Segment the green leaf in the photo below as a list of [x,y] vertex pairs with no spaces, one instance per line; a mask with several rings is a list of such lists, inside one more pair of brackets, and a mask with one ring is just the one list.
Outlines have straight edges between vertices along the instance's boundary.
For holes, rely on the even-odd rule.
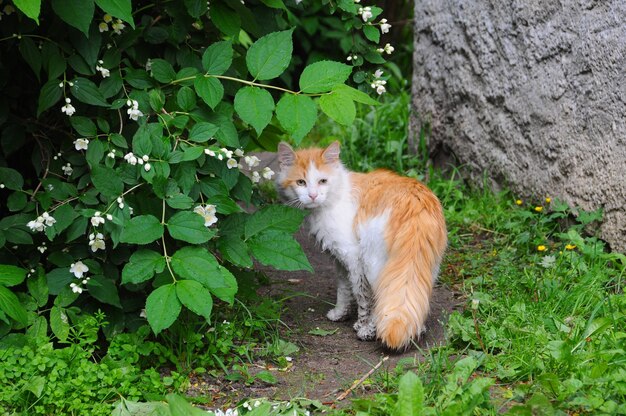
[[184,150],[182,156],[181,161],[190,161],[198,159],[204,152],[204,148],[197,146],[192,146],[194,147],[189,147]]
[[124,189],[124,185],[118,174],[111,168],[101,165],[97,165],[91,171],[91,180],[95,188],[103,195],[110,198],[115,198],[120,196]]
[[223,301],[228,303],[232,306],[234,302],[234,297],[238,290],[238,286],[237,282],[235,278],[229,270],[223,267],[220,267],[220,271],[223,281],[223,287],[210,287],[211,293]]
[[202,65],[207,74],[214,75],[222,75],[228,70],[232,63],[233,53],[232,43],[229,41],[222,41],[211,44],[202,55]]
[[63,74],[65,72],[67,65],[65,60],[61,54],[59,48],[51,42],[45,42],[42,47],[41,51],[42,59],[42,64],[44,69],[48,75],[48,79],[52,80]]
[[272,266],[277,269],[290,271],[301,270],[305,270],[313,272],[312,268],[300,246],[290,235],[284,232],[271,230],[263,232],[255,235],[247,242],[254,256],[264,265]]
[[189,140],[195,142],[199,143],[203,143],[207,141],[212,139],[219,129],[219,127],[211,123],[205,122],[199,122],[194,125],[189,132]]
[[338,328],[337,328],[333,330],[328,330],[320,329],[318,326],[317,328],[312,330],[308,331],[308,334],[323,337],[335,334],[338,330]]
[[114,17],[118,18],[130,24],[133,29],[135,28],[134,21],[132,15],[132,7],[131,0],[95,0],[96,4],[103,10],[107,13]]
[[176,284],[176,292],[179,299],[182,304],[193,312],[203,317],[208,321],[210,320],[211,311],[213,302],[209,290],[200,283],[194,280],[178,280]]
[[0,183],[4,184],[4,186],[8,189],[17,191],[22,189],[24,182],[21,174],[17,170],[10,168],[0,167]]
[[246,240],[255,235],[265,231],[280,231],[292,234],[298,230],[303,220],[306,215],[305,211],[283,205],[269,205],[258,211],[257,211],[246,219],[245,226],[245,238]]
[[94,122],[90,119],[86,117],[80,116],[74,116],[69,119],[70,123],[79,135],[84,136],[95,136],[97,133],[97,128]]
[[52,229],[54,231],[51,235],[52,238],[57,235],[58,235],[70,226],[74,221],[78,215],[75,209],[69,204],[66,204],[61,206],[54,211],[54,218],[57,220]]
[[122,308],[117,288],[113,280],[107,278],[101,275],[94,275],[88,280],[87,287],[90,295],[101,302],[107,304],[112,305],[118,308]]
[[204,220],[202,216],[194,212],[186,211],[182,211],[175,214],[168,220],[167,225],[168,232],[173,238],[193,244],[199,244],[204,243],[211,239],[215,233],[207,228],[204,224]]
[[207,12],[207,2],[204,0],[184,0],[184,3],[189,15],[195,18],[198,18]]
[[34,20],[39,26],[39,19],[41,3],[41,0],[13,0],[13,4],[20,10],[28,17]]
[[69,334],[70,329],[69,320],[64,308],[54,305],[50,311],[50,327],[54,335],[58,338],[60,342],[65,342]]
[[148,244],[162,237],[164,231],[164,227],[156,217],[152,215],[139,215],[141,216],[134,217],[126,223],[120,237],[120,242],[135,244]]
[[165,96],[163,92],[159,89],[154,89],[149,92],[149,103],[152,110],[156,112],[160,112],[163,107],[165,103]]
[[52,7],[56,14],[64,21],[70,25],[78,29],[85,34],[85,36],[89,37],[89,27],[93,17],[95,8],[93,0],[51,0]]
[[235,265],[246,268],[250,268],[253,266],[253,262],[248,251],[247,245],[245,243],[240,237],[231,235],[225,235],[217,240],[217,247],[225,259]]
[[43,272],[43,270],[39,270],[35,275],[31,275],[27,281],[27,285],[29,293],[34,299],[39,307],[43,307],[47,304],[49,296],[49,291],[46,279],[46,276]]
[[190,404],[182,397],[178,394],[170,393],[166,397],[169,407],[169,414],[173,416],[207,416],[207,413],[203,410],[194,407]]
[[25,193],[19,191],[11,193],[7,199],[7,205],[6,205],[9,210],[13,212],[20,211],[28,204],[28,199]]
[[25,61],[26,61],[33,71],[39,80],[42,64],[42,57],[40,51],[32,39],[27,37],[23,37],[20,42],[19,47],[20,52]]
[[262,370],[255,375],[256,378],[268,384],[276,384],[278,381],[276,377],[270,371],[266,370]]
[[319,101],[320,107],[324,113],[337,122],[337,123],[348,126],[352,124],[356,116],[356,109],[353,101],[344,95],[333,92],[333,93],[321,96]]
[[202,75],[198,75],[195,79],[194,83],[194,87],[197,93],[207,105],[213,109],[220,103],[224,95],[224,89],[219,79],[210,77],[206,77]]
[[19,284],[24,281],[26,276],[27,270],[16,266],[10,265],[0,264],[0,286],[10,287]]
[[162,83],[169,83],[176,79],[176,73],[170,63],[162,59],[151,59],[151,73],[154,78],[158,81]]
[[97,86],[91,81],[85,78],[76,78],[73,82],[74,85],[69,88],[73,96],[83,103],[105,107],[109,107],[109,105]]
[[182,248],[175,252],[171,259],[171,265],[175,273],[184,278],[194,280],[201,283],[206,287],[210,289],[222,287],[226,286],[225,282],[216,259],[206,248],[195,246],[188,246]]
[[43,86],[40,92],[38,102],[37,113],[37,117],[39,117],[41,113],[48,109],[58,102],[62,98],[63,94],[63,89],[59,85],[61,81],[57,79],[51,79]]
[[393,414],[394,416],[419,415],[423,413],[424,393],[421,381],[415,373],[409,371],[401,377],[398,386],[398,399]]
[[267,90],[255,87],[248,86],[240,89],[235,96],[234,103],[234,107],[237,112],[243,121],[253,126],[259,136],[264,128],[268,125],[271,120],[274,108],[274,102],[272,96]]
[[333,88],[333,92],[344,96],[354,101],[370,105],[377,105],[380,103],[374,99],[367,94],[363,92],[352,87],[348,86],[344,84],[340,84]]
[[46,277],[49,293],[53,295],[57,295],[71,283],[74,278],[73,274],[69,272],[69,267],[63,267],[54,269],[46,273]]
[[94,168],[101,162],[107,149],[107,145],[102,141],[95,138],[90,141],[86,152],[85,157],[90,167]]
[[194,200],[188,196],[183,194],[177,194],[166,199],[166,203],[172,208],[179,210],[186,210],[191,208],[194,204]]
[[274,32],[259,38],[249,49],[246,56],[246,63],[250,73],[256,80],[267,80],[276,78],[283,73],[290,63],[293,49],[292,37],[293,29],[284,31]]
[[10,290],[4,286],[0,286],[0,311],[3,311],[4,313],[18,322],[23,326],[26,326],[28,322],[26,309],[22,305],[16,295]]
[[311,98],[303,95],[285,94],[279,101],[276,106],[276,116],[282,126],[292,137],[297,146],[300,142],[313,127],[317,118],[317,107]]
[[174,323],[181,311],[181,304],[176,294],[176,289],[174,284],[169,284],[160,287],[153,291],[148,297],[146,301],[146,306],[145,310],[147,319],[154,333],[157,334],[169,327]]
[[307,66],[301,74],[299,83],[301,91],[307,93],[320,93],[329,91],[338,84],[342,84],[347,80],[351,73],[352,67],[338,62],[330,61],[320,61]]
[[220,2],[214,2],[209,9],[210,19],[221,32],[230,36],[238,36],[241,26],[241,18],[235,11]]
[[135,284],[139,284],[153,277],[155,273],[160,273],[165,269],[166,261],[163,255],[154,251],[145,249],[142,249],[132,254],[128,262],[124,267],[122,271],[122,283],[126,284],[130,283]]
[[380,40],[380,32],[377,26],[369,25],[364,25],[363,28],[364,35],[365,35],[367,39],[377,44]]
[[194,92],[191,88],[185,86],[180,88],[177,94],[177,103],[181,110],[185,112],[189,112],[196,107],[196,96]]

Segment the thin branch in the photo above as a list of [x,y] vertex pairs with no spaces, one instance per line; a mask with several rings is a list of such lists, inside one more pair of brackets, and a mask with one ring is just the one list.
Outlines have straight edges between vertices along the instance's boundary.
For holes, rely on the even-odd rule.
[[360,385],[378,369],[384,362],[388,360],[389,356],[384,356],[378,364],[371,369],[364,375],[358,380],[353,383],[352,386],[345,391],[339,396],[334,401],[341,401],[345,399],[352,391]]

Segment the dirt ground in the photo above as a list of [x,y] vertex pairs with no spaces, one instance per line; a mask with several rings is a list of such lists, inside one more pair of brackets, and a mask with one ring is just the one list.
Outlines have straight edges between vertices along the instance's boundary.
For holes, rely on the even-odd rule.
[[[293,355],[290,367],[281,371],[269,367],[279,382],[271,385],[259,382],[249,386],[239,383],[220,382],[210,388],[216,400],[212,406],[225,407],[236,404],[241,398],[265,397],[278,400],[288,400],[294,398],[316,399],[324,403],[342,405],[335,400],[356,381],[365,375],[385,357],[389,357],[372,375],[386,371],[392,371],[401,359],[419,360],[430,347],[444,342],[444,325],[450,312],[459,307],[460,301],[457,294],[442,285],[436,285],[431,302],[431,311],[427,323],[427,331],[415,346],[402,353],[395,353],[384,350],[378,342],[366,342],[358,340],[352,326],[356,318],[343,322],[331,322],[326,317],[326,312],[334,306],[336,289],[334,262],[329,254],[321,252],[320,248],[304,229],[295,236],[301,244],[315,272],[291,272],[277,271],[269,268],[263,269],[270,279],[270,285],[259,289],[259,296],[269,296],[279,298],[287,298],[281,319],[285,324],[280,338],[298,345],[299,351]],[[277,170],[275,154],[262,154],[261,168],[268,165]],[[367,382],[353,391],[360,395],[366,393],[363,389]],[[314,335],[309,332],[318,330],[325,335]],[[265,369],[259,364],[258,371]],[[351,392],[346,398],[354,397]]]

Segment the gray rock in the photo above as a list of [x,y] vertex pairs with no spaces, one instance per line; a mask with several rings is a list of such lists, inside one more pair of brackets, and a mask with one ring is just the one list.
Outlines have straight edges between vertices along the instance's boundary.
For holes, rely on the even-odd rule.
[[481,181],[483,172],[487,172],[495,187],[505,184],[518,194],[539,201],[548,196],[561,199],[570,205],[587,210],[604,209],[604,218],[600,235],[614,250],[626,252],[626,1],[594,0],[565,1],[535,0],[492,1],[482,0],[415,0],[415,37],[411,137],[413,147],[421,127],[428,122],[433,130],[428,147],[436,161],[451,158],[466,166],[472,178]]

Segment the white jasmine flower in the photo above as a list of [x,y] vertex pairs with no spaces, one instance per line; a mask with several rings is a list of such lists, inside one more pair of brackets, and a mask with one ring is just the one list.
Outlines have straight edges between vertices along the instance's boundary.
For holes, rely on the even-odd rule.
[[113,216],[111,214],[107,214],[106,217],[106,218],[108,221],[112,221],[113,220]]
[[75,277],[83,279],[83,274],[88,272],[89,270],[88,266],[87,266],[81,262],[83,261],[77,261],[76,263],[72,263],[70,266],[70,270],[69,271],[75,275]]
[[78,139],[77,139],[73,142],[77,151],[83,150],[87,150],[88,148],[89,141],[88,139],[80,138]]
[[115,156],[115,151],[112,151],[108,153],[107,156],[108,157],[114,159],[116,155]]
[[72,290],[72,292],[80,294],[83,290],[82,287],[81,287],[75,283],[70,283],[70,287]]
[[259,172],[253,170],[251,179],[253,183],[258,183],[260,180],[260,176]]
[[229,170],[230,169],[234,168],[238,166],[238,162],[234,159],[233,158],[229,158],[226,163],[226,164]]
[[4,189],[5,188],[5,184],[1,183],[0,184],[0,189]]
[[89,245],[91,248],[92,252],[95,252],[100,249],[100,250],[104,250],[106,248],[105,245],[104,237],[102,233],[97,233],[95,236],[93,233],[89,235],[90,242],[89,240]]
[[371,11],[371,7],[368,6],[368,7],[359,8],[358,13],[359,14],[360,14],[364,22],[366,22],[370,19],[371,19],[373,15]]
[[293,358],[289,356],[286,356],[285,359],[287,362],[292,362]]
[[262,176],[267,180],[270,180],[274,174],[275,174],[270,167],[265,167],[262,172]]
[[216,153],[212,150],[208,148],[205,148],[204,151],[205,154],[211,156],[211,157],[215,157],[216,155]]
[[244,159],[245,163],[247,164],[249,168],[252,168],[258,166],[260,162],[260,160],[257,156],[253,155],[254,156],[245,156]]
[[386,86],[385,88],[386,82],[385,80],[376,79],[371,85],[372,89],[373,87],[379,95],[384,94],[382,93],[386,92]]
[[390,54],[396,49],[388,43],[384,46],[383,51],[386,52],[388,54]]
[[225,148],[221,148],[220,151],[228,158],[232,158],[233,154],[233,151],[230,150]]
[[136,121],[141,117],[144,115],[138,108],[139,104],[136,100],[129,100],[131,99],[127,100],[127,106],[129,107],[127,110],[127,115],[128,113],[130,119]]
[[71,176],[71,175],[73,172],[73,168],[72,168],[70,163],[65,164],[67,165],[62,166],[62,168],[61,168],[63,172],[66,176]]
[[43,254],[47,249],[46,243],[44,242],[43,241],[42,245],[37,247],[38,251]]
[[234,151],[235,156],[239,157],[243,157],[244,156],[244,152],[243,150],[239,148]]
[[125,24],[119,19],[117,19],[117,21],[111,25],[112,28],[115,34],[120,35],[121,35],[121,31],[125,28]]
[[131,151],[124,156],[124,158],[128,163],[132,165],[136,165],[138,163],[138,159]]
[[216,210],[215,206],[210,204],[203,205],[199,205],[194,208],[193,212],[200,215],[204,218],[205,224],[204,222],[205,227],[209,227],[215,223],[216,223],[218,219],[215,215],[216,214]]
[[118,207],[121,209],[123,209],[125,205],[124,206],[124,201],[122,197],[121,196],[117,198]]
[[[110,75],[110,71],[107,69],[101,66],[97,65],[95,68],[96,70],[100,72],[102,77],[105,78],[109,77]],[[102,61],[98,61],[101,63],[102,63]]]
[[387,19],[381,19],[380,24],[380,29],[382,34],[387,34],[392,26],[391,25],[387,23]]
[[45,226],[49,227],[56,223],[56,220],[46,212],[44,212],[41,217],[45,223]]
[[149,58],[146,62],[145,66],[145,70],[147,71],[151,71],[152,63],[152,62]]
[[105,222],[105,218],[102,217],[100,212],[96,212],[92,218],[91,216],[91,220],[90,220],[93,227],[97,227],[101,224],[104,224]]
[[146,163],[144,166],[144,170],[147,172],[150,171],[151,168],[151,164],[150,163]]
[[143,155],[142,158],[143,161],[146,162],[149,160],[149,156],[147,155]]
[[108,24],[105,22],[101,22],[100,24],[99,22],[98,28],[100,32],[100,33],[105,32],[109,30]]
[[49,190],[47,191],[51,191],[50,192],[54,190],[54,186],[52,184],[48,184],[46,188]]
[[33,232],[40,232],[44,230],[45,226],[42,219],[42,221],[38,221],[39,218],[43,217],[38,217],[38,219],[30,221],[26,224],[29,229]]
[[107,14],[106,13],[103,17],[103,19],[105,23],[109,23],[113,20],[111,15]]
[[65,98],[65,100],[66,104],[60,110],[68,116],[72,116],[76,111],[76,109],[69,103],[71,103],[71,99],[69,98]]
[[380,78],[383,75],[383,71],[381,69],[377,69],[374,74],[375,79],[376,78]]
[[217,159],[219,160],[223,160],[223,156],[220,152],[218,155],[217,153]]
[[142,318],[145,318],[143,319],[147,318],[146,312],[145,309],[141,309],[139,316]]

